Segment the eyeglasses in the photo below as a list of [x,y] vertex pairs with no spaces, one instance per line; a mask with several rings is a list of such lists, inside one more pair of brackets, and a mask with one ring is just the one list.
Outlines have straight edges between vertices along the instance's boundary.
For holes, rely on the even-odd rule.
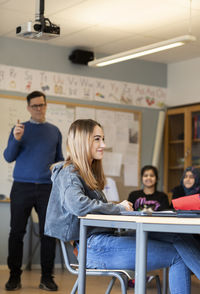
[[37,104],[29,105],[31,108],[35,110],[39,108],[43,108],[47,105],[45,103],[43,104]]

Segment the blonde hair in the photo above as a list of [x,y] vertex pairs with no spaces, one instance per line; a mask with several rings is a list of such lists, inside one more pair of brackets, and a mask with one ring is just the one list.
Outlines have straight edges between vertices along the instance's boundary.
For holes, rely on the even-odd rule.
[[78,171],[80,175],[87,185],[93,190],[97,189],[102,190],[105,185],[105,176],[103,171],[102,162],[101,160],[94,160],[90,164],[91,156],[91,136],[94,130],[95,126],[103,127],[99,123],[91,119],[80,119],[73,122],[69,129],[68,133],[67,142],[67,152],[68,156],[64,167],[68,166],[69,164],[73,164],[75,168],[75,171]]

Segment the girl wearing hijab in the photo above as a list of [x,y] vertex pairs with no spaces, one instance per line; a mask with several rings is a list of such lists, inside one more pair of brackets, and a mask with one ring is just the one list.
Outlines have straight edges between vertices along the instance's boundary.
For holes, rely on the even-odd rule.
[[200,193],[200,173],[198,169],[193,167],[187,167],[184,172],[180,182],[180,185],[175,187],[172,191],[172,199],[180,198],[180,197],[197,194]]
[[[181,197],[188,196],[200,193],[200,173],[199,169],[192,167],[187,167],[184,172],[180,182],[180,185],[175,187],[172,191],[172,199],[176,199]],[[200,245],[200,236],[199,234],[195,234],[193,235]]]

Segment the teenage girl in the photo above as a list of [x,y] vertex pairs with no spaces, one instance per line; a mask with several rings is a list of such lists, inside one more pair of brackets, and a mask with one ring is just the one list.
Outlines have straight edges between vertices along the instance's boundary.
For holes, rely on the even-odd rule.
[[157,189],[158,177],[158,173],[157,168],[151,165],[147,165],[142,168],[141,173],[141,177],[142,181],[143,189],[131,192],[128,198],[128,202],[129,200],[133,205],[133,209],[136,210],[142,210],[145,208],[150,208],[153,210],[158,211],[162,210],[169,209],[169,203],[167,195],[163,192],[158,191]]
[[180,182],[180,185],[175,187],[172,191],[172,199],[174,199],[185,196],[196,194],[200,193],[200,173],[198,169],[193,167],[187,167],[184,172]]
[[[196,194],[200,193],[200,170],[194,167],[187,167],[184,171],[182,178],[181,177],[180,185],[175,187],[172,191],[172,199],[176,199],[182,197]],[[200,246],[200,234],[194,234],[195,239],[198,241],[198,242]]]
[[[102,166],[102,162],[105,145],[104,140],[104,134],[102,126],[94,120],[86,119],[73,122],[68,132],[67,145],[67,150],[68,156],[65,162],[59,163],[54,166],[52,173],[52,179],[53,185],[47,210],[45,228],[45,234],[66,241],[75,240],[76,248],[79,249],[79,242],[80,221],[79,216],[83,216],[89,213],[104,214],[119,214],[123,211],[128,210],[132,210],[132,204],[126,200],[118,204],[108,203],[105,196],[102,192],[105,185],[105,178]],[[165,267],[169,267],[169,285],[171,294],[191,294],[190,270],[193,271],[200,280],[200,250],[198,246],[189,239],[187,243],[181,241],[181,247],[179,251],[174,245],[167,241],[153,240],[149,238],[147,252],[147,270],[159,269]],[[136,239],[135,234],[121,236],[116,234],[112,229],[96,227],[94,228],[90,227],[87,231],[87,268],[118,269],[135,269]]]

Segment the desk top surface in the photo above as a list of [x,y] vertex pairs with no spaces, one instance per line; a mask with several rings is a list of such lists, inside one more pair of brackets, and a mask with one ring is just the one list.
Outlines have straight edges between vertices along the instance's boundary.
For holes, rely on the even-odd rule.
[[89,214],[83,217],[80,217],[81,219],[94,220],[118,221],[142,223],[149,224],[162,224],[191,225],[200,225],[200,218],[191,218],[171,217],[161,217],[141,216],[131,216],[115,215],[111,215],[93,214]]

